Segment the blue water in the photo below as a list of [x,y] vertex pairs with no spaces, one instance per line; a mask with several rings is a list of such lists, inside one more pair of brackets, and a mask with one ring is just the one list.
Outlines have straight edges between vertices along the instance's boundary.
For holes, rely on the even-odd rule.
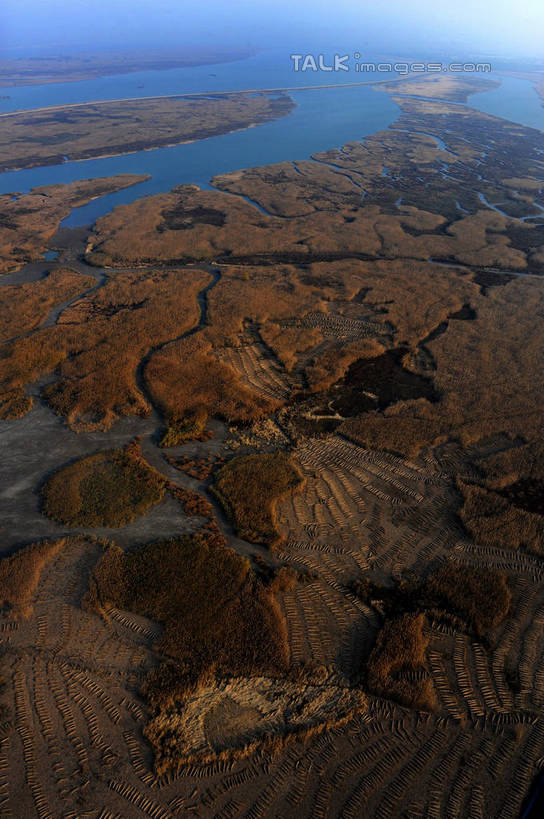
[[78,209],[74,209],[64,224],[71,226],[88,224],[117,205],[132,201],[137,197],[170,190],[175,184],[194,183],[203,188],[209,188],[212,176],[237,169],[283,161],[306,159],[314,153],[357,140],[388,127],[398,116],[399,108],[386,94],[373,91],[370,85],[356,88],[323,89],[292,93],[297,106],[291,115],[253,128],[188,144],[101,159],[88,160],[0,174],[0,193],[26,191],[33,187],[122,173],[153,174],[150,180],[134,187],[97,199]]
[[45,261],[55,261],[59,254],[59,252],[54,250],[49,250],[44,253],[44,257]]
[[159,95],[214,92],[218,91],[312,86],[388,79],[396,77],[395,73],[384,75],[356,73],[353,69],[348,72],[295,72],[287,49],[275,50],[270,49],[245,59],[229,63],[116,75],[79,82],[0,88],[0,96],[8,95],[10,99],[0,101],[0,112],[88,101],[144,97]]
[[[247,167],[308,158],[314,153],[356,141],[388,127],[399,115],[398,107],[387,94],[374,91],[369,84],[363,87],[320,89],[290,93],[298,106],[291,115],[253,128],[188,144],[118,156],[0,174],[0,193],[28,191],[33,187],[122,173],[151,174],[151,179],[134,187],[97,199],[71,213],[63,224],[71,226],[86,225],[113,208],[142,196],[167,191],[177,184],[192,183],[209,190],[211,178],[215,175]],[[260,88],[295,87],[360,81],[371,77],[351,73],[294,72],[288,54],[270,51],[233,63],[116,76],[81,82],[5,89],[12,99],[0,101],[0,111],[101,99],[115,99],[167,94]],[[476,109],[544,131],[544,110],[531,82],[500,76],[501,88],[471,96],[468,104]]]
[[469,100],[469,105],[477,110],[518,123],[527,127],[535,128],[544,131],[544,107],[541,100],[537,94],[533,84],[526,80],[497,75],[493,77],[502,83],[501,87],[490,91],[474,95]]

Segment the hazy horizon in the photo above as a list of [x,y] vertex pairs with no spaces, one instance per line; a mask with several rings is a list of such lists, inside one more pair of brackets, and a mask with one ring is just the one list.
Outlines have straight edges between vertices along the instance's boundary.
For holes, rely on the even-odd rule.
[[330,4],[321,0],[278,0],[255,3],[248,0],[238,0],[235,6],[214,0],[203,0],[198,4],[168,0],[121,0],[115,3],[98,0],[91,6],[81,0],[52,0],[46,4],[37,0],[4,0],[0,13],[0,51],[3,56],[23,56],[32,54],[92,52],[108,50],[131,50],[139,48],[185,48],[192,46],[265,49],[271,47],[305,50],[360,50],[369,54],[389,53],[416,59],[445,53],[467,55],[476,60],[489,56],[543,58],[544,4],[539,0],[498,0],[492,3],[487,0],[463,0],[447,8],[439,8],[428,0],[414,0],[408,5],[398,0],[390,0],[386,9],[366,6],[352,0],[336,0],[334,18],[331,22]]

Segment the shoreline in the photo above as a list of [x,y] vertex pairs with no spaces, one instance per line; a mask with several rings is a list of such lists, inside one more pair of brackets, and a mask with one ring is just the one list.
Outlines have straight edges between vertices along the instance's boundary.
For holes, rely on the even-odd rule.
[[71,158],[61,163],[50,163],[36,164],[13,168],[0,168],[0,178],[2,173],[13,173],[47,167],[62,167],[73,162],[82,162],[106,159],[134,154],[175,147],[202,141],[243,131],[253,128],[265,123],[252,122],[242,127],[216,133],[208,136],[197,138],[187,139],[166,144],[153,146],[120,152],[110,153],[78,158]]
[[45,106],[37,108],[19,109],[12,111],[0,113],[0,119],[21,114],[49,112],[74,108],[108,104],[115,104],[127,102],[138,102],[168,99],[192,99],[252,94],[288,94],[303,91],[314,91],[341,88],[353,88],[371,85],[378,85],[406,80],[406,75],[385,80],[369,80],[352,83],[338,83],[309,86],[303,86],[268,88],[251,88],[238,90],[206,91],[193,92],[178,94],[172,94],[122,98],[109,100],[96,100],[73,103],[67,103],[51,106]]

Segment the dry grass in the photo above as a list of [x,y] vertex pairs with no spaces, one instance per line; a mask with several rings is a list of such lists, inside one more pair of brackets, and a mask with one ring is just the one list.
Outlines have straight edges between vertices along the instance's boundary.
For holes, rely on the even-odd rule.
[[40,580],[41,573],[47,565],[64,546],[66,542],[65,538],[52,541],[45,541],[27,546],[21,549],[14,554],[0,560],[0,605],[16,616],[28,616],[31,610],[31,602]]
[[506,549],[524,549],[542,555],[544,547],[544,517],[516,507],[509,500],[498,493],[484,487],[459,481],[458,485],[464,498],[464,504],[460,513],[461,519],[468,532],[478,545]]
[[424,634],[425,616],[422,612],[417,614],[405,614],[398,618],[386,622],[380,632],[367,664],[367,685],[369,690],[376,695],[392,699],[405,706],[432,710],[435,704],[435,694],[432,680],[425,676],[420,679],[417,673],[425,669],[425,653],[429,640]]
[[536,431],[531,435],[531,428],[528,423],[525,433],[528,443],[520,444],[521,437],[492,454],[475,460],[480,478],[470,481],[458,479],[457,484],[464,501],[460,514],[463,524],[476,543],[483,546],[525,550],[542,555],[544,540],[544,513],[543,498],[544,476],[544,447]]
[[426,666],[425,653],[430,638],[424,633],[427,613],[436,619],[446,619],[450,627],[471,633],[480,639],[504,620],[510,612],[511,594],[505,574],[496,570],[470,567],[450,563],[427,576],[424,580],[404,579],[394,586],[379,586],[365,578],[352,584],[351,590],[368,605],[374,605],[379,601],[379,608],[385,619],[367,663],[367,686],[372,693],[389,698],[409,707],[434,709],[436,697],[431,679],[424,672]]
[[385,617],[390,619],[406,613],[417,614],[431,611],[436,615],[444,614],[460,628],[481,636],[502,622],[510,612],[511,594],[506,575],[502,572],[492,568],[483,569],[452,563],[448,563],[421,580],[414,578],[404,578],[393,586],[380,586],[366,578],[356,581],[350,589],[368,605],[377,600]]
[[367,341],[357,341],[332,347],[313,359],[304,370],[310,392],[324,392],[343,377],[350,365],[363,358],[372,358],[381,354],[384,348],[377,340],[371,339]]
[[39,330],[16,341],[0,347],[0,394],[22,389],[42,375],[58,370],[60,378],[46,389],[44,394],[51,406],[76,430],[107,429],[121,415],[147,415],[150,407],[137,382],[137,371],[142,359],[150,350],[191,329],[200,318],[196,295],[209,281],[209,275],[202,270],[153,272],[118,274],[102,287],[82,297],[62,313],[56,326]]
[[212,489],[225,508],[235,525],[239,536],[251,542],[267,544],[271,548],[277,545],[280,540],[275,521],[275,505],[277,501],[301,487],[303,479],[298,468],[287,454],[280,452],[270,454],[254,455],[233,459],[219,471]]
[[61,220],[68,216],[72,208],[81,206],[94,198],[144,181],[147,177],[126,174],[105,178],[73,182],[67,185],[58,184],[33,189],[30,193],[20,195],[14,198],[9,194],[0,195],[0,274],[18,268],[25,263],[37,260],[48,248],[50,241],[60,225]]
[[496,81],[475,77],[466,78],[448,74],[444,75],[422,77],[418,76],[393,82],[378,83],[374,88],[379,91],[384,91],[391,94],[398,94],[450,100],[456,102],[466,102],[469,96],[476,93],[492,90],[501,84]]
[[123,450],[110,450],[80,460],[60,470],[48,479],[42,489],[42,511],[53,520],[66,525],[78,527],[122,527],[144,514],[162,500],[167,482],[142,460],[138,446],[133,444]]
[[32,397],[26,395],[23,390],[14,390],[0,394],[0,420],[11,420],[23,417],[33,407],[33,401]]
[[[540,253],[541,240],[530,241],[531,226],[513,231],[512,219],[482,205],[476,193],[480,190],[494,202],[506,201],[511,209],[530,208],[536,189],[530,182],[535,172],[531,150],[536,138],[527,130],[525,151],[513,153],[519,143],[520,128],[453,103],[396,97],[403,111],[399,126],[342,149],[316,155],[317,162],[282,163],[225,174],[213,180],[219,188],[257,201],[267,212],[261,212],[239,197],[184,188],[118,209],[96,223],[90,256],[120,266],[149,260],[210,259],[256,263],[263,259],[291,262],[353,257],[457,260],[469,265],[524,270],[527,266],[527,256]],[[489,86],[489,80],[442,77],[417,82],[431,92],[444,83],[455,97]],[[215,213],[221,216],[207,221],[189,216],[186,231],[165,223],[162,215],[180,208],[187,214]],[[508,181],[523,179],[527,198],[521,203]],[[512,158],[508,176],[498,169],[506,151]],[[446,125],[449,151],[443,150],[431,134],[443,138]],[[453,166],[451,174],[442,176],[440,162]],[[463,178],[455,178],[455,164],[463,163]],[[493,150],[483,154],[482,146],[494,140]],[[476,137],[474,142],[465,140],[470,126]],[[368,195],[361,202],[361,189]]]
[[212,536],[200,534],[147,545],[127,554],[112,546],[95,569],[89,595],[89,603],[104,610],[112,606],[131,611],[163,623],[165,630],[158,646],[166,661],[147,679],[146,692],[152,706],[162,707],[185,695],[199,682],[213,673],[244,674],[285,671],[288,663],[285,626],[270,590],[257,578],[247,559],[226,548]]
[[168,487],[171,494],[182,506],[185,513],[189,516],[196,516],[211,519],[213,518],[213,507],[208,501],[197,493],[169,482]]
[[199,334],[169,345],[152,357],[145,370],[146,384],[154,403],[159,407],[166,417],[170,428],[162,443],[163,446],[173,446],[189,438],[198,438],[202,433],[209,416],[216,416],[231,422],[247,422],[271,413],[279,406],[279,402],[264,398],[244,386],[232,368],[220,362],[213,355],[211,345]]
[[37,328],[47,317],[53,307],[67,301],[93,285],[96,281],[91,277],[82,275],[69,269],[57,268],[38,281],[19,285],[3,287],[0,305],[0,343],[29,332]]
[[321,331],[317,328],[308,329],[294,328],[284,328],[273,322],[267,322],[260,330],[261,337],[267,346],[271,349],[288,372],[292,371],[301,355],[310,353],[323,339]]
[[120,154],[182,143],[215,136],[244,128],[289,114],[295,106],[288,96],[234,93],[219,97],[185,98],[181,97],[112,101],[34,112],[30,111],[3,117],[0,121],[0,149],[3,167],[9,169],[29,168],[44,165],[61,163],[65,154],[74,160]]
[[485,569],[458,565],[452,563],[440,569],[426,578],[422,586],[422,594],[427,606],[437,606],[461,618],[480,636],[501,623],[508,615],[510,610],[511,594],[505,574],[489,568]]
[[367,449],[380,450],[411,459],[416,458],[422,450],[436,442],[445,433],[445,425],[433,417],[433,407],[424,398],[409,402],[400,402],[382,412],[368,412],[361,417],[351,418],[344,421],[337,431],[343,436]]

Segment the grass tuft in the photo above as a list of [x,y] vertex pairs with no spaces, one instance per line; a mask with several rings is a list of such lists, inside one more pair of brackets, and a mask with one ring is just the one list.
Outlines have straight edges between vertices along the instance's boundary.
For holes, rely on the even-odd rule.
[[69,526],[94,528],[101,527],[117,528],[132,522],[162,500],[167,482],[157,471],[148,466],[142,458],[138,444],[131,444],[126,449],[105,451],[79,460],[58,471],[47,480],[42,489],[42,509],[45,515],[58,522]]
[[279,499],[301,487],[303,480],[300,472],[288,455],[282,452],[253,455],[233,459],[218,472],[215,483],[212,489],[233,521],[239,536],[250,542],[263,543],[272,548],[280,543],[280,537],[276,527],[275,514],[275,504]]

